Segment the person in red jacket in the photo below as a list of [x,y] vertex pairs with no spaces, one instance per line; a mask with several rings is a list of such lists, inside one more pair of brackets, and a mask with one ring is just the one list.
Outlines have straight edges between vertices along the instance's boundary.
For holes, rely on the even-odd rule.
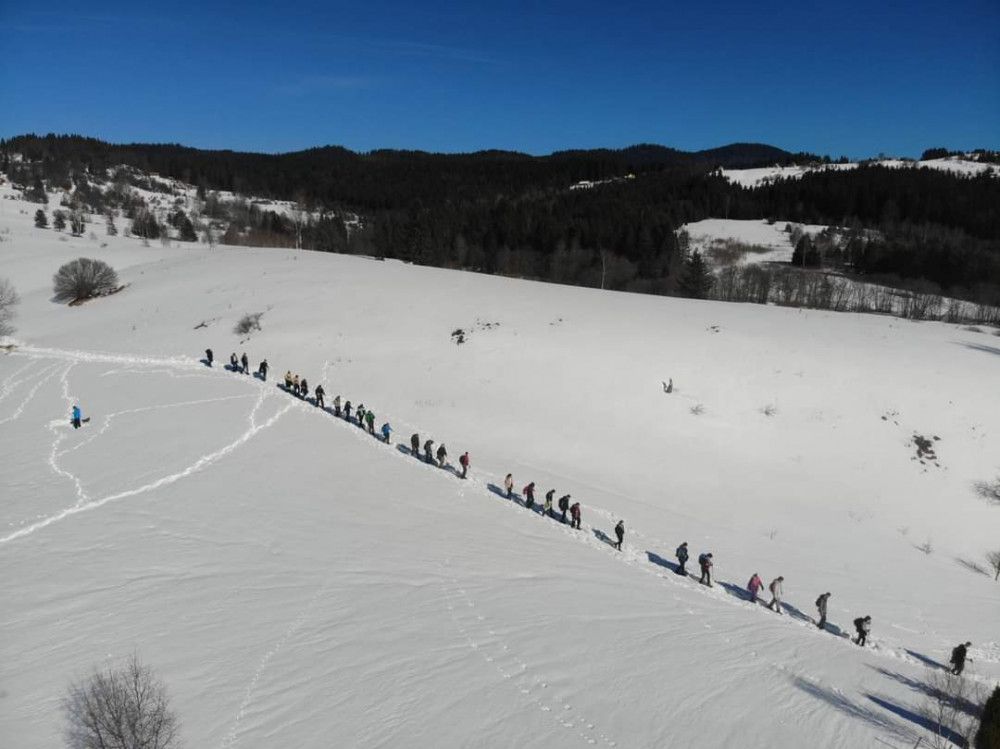
[[581,510],[579,502],[574,502],[570,508],[571,520],[571,528],[580,529],[581,515]]
[[467,473],[470,463],[469,454],[467,451],[463,453],[459,460],[460,465],[462,469],[461,476],[463,479],[467,478]]
[[530,509],[533,508],[534,502],[534,493],[535,483],[531,482],[522,489],[523,493],[525,497],[525,503],[526,507]]
[[756,572],[755,572],[750,579],[747,585],[747,589],[750,594],[750,599],[751,603],[756,603],[758,599],[758,595],[763,586],[762,580]]

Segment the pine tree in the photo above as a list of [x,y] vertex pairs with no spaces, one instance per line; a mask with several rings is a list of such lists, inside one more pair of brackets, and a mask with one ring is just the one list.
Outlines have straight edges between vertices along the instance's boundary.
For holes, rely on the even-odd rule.
[[996,687],[984,706],[980,726],[973,743],[975,749],[1000,749],[1000,687]]
[[714,283],[714,277],[711,270],[698,250],[693,250],[686,257],[682,271],[679,288],[684,295],[691,298],[702,299],[707,298]]
[[792,264],[797,267],[818,267],[820,264],[820,255],[810,235],[804,233],[796,244],[792,258]]
[[48,227],[48,220],[44,210],[38,209],[35,214],[34,223],[36,228],[43,228],[43,229]]
[[115,224],[113,215],[109,213],[106,218],[106,231],[108,236],[115,236],[118,234],[118,230]]
[[62,231],[66,226],[66,221],[64,212],[60,210],[55,210],[53,216],[53,228],[57,231]]
[[197,234],[191,221],[187,216],[183,216],[180,222],[179,231],[179,240],[187,242],[196,242],[198,238]]

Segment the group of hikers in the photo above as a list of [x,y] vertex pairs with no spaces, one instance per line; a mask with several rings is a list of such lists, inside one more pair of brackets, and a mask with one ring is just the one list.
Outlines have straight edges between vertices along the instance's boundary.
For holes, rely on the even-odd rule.
[[[350,400],[343,402],[338,394],[332,403],[333,415],[355,423],[389,445],[393,427],[387,422],[383,423],[377,436],[375,429],[375,414],[361,403],[354,408]],[[556,518],[554,503],[559,513],[558,520],[565,525],[569,513],[571,529],[581,529],[581,505],[567,493],[555,500],[556,489],[546,491],[541,513],[548,518]],[[434,450],[434,440],[428,439],[421,444],[420,434],[414,433],[410,440],[410,455],[443,469],[447,467],[447,447],[442,443]],[[284,390],[300,398],[308,400],[310,391],[306,378],[287,371],[284,380]],[[764,605],[781,615],[784,577],[779,574],[767,587],[772,599]],[[698,557],[701,584],[712,587],[714,556],[712,552],[703,552]],[[971,641],[955,646],[951,655],[951,674],[960,675],[964,669]],[[871,630],[872,616],[866,615],[853,620],[856,635],[853,641],[864,648]],[[819,616],[815,623],[819,629],[826,629],[830,592],[825,592],[816,599],[815,604]],[[755,571],[746,586],[750,603],[757,604],[764,582]],[[687,578],[686,565],[689,559],[688,543],[684,541],[674,552],[678,563],[675,572]],[[245,352],[239,359],[234,352],[230,357],[230,370],[249,375],[249,361]],[[532,509],[535,505],[535,482],[531,481],[522,490],[525,508]],[[610,545],[621,551],[625,533],[624,520],[619,520],[614,528],[617,540]],[[470,462],[469,453],[465,452],[459,457],[460,473],[455,473],[461,478],[467,478]],[[513,475],[509,472],[504,478],[504,492],[507,499],[515,499]],[[325,392],[321,384],[315,388],[313,401],[316,406],[325,410]],[[90,419],[83,419],[79,405],[73,405],[71,422],[75,429]],[[269,366],[265,358],[259,365],[256,375],[265,382]],[[212,349],[206,349],[205,363],[211,368],[214,360]],[[352,420],[352,409],[356,414]]]

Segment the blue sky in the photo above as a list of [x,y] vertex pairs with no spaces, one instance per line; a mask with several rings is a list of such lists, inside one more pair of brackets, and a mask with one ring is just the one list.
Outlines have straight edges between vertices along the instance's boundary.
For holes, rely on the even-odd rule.
[[553,150],[654,142],[691,150],[746,140],[839,156],[916,155],[929,146],[1000,148],[1000,3],[995,0],[943,2],[696,2],[404,2],[381,0],[351,3],[286,2],[30,3],[0,0],[0,136],[29,132],[75,132],[114,141],[168,141],[203,147],[277,152],[337,143],[359,151],[385,147],[451,151],[503,148],[544,154]]

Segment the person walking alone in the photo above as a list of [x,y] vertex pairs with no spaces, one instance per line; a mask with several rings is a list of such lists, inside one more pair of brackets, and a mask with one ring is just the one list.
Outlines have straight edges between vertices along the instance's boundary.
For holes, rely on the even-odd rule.
[[820,616],[817,625],[819,629],[824,629],[827,621],[828,600],[831,595],[830,591],[820,595],[816,600],[815,604]]
[[614,529],[617,539],[617,543],[615,544],[615,548],[620,551],[621,551],[625,533],[625,525],[623,520],[619,520]]
[[768,607],[779,614],[783,614],[781,607],[781,599],[783,592],[783,576],[778,576],[770,583],[769,588],[772,597],[770,602],[768,603]]
[[71,423],[74,429],[79,429],[82,425],[82,412],[79,405],[74,405],[72,409],[71,418]]
[[855,641],[856,644],[863,647],[866,645],[868,635],[870,634],[872,618],[869,614],[869,616],[859,617],[853,621],[857,634]]
[[971,647],[972,642],[966,642],[955,647],[952,652],[950,662],[952,665],[951,673],[955,675],[961,675],[964,668],[967,657],[969,647]]

